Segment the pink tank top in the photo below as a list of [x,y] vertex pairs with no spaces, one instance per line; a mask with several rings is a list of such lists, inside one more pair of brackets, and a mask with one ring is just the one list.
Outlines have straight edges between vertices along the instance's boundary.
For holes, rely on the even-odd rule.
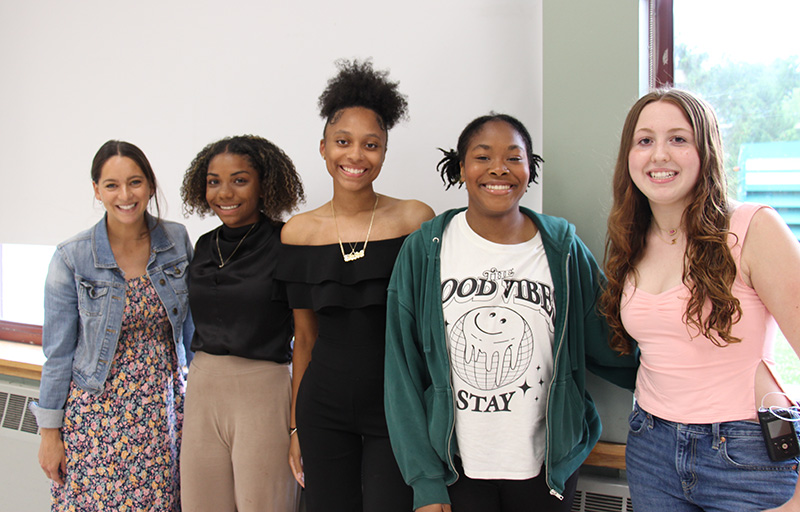
[[742,319],[733,326],[732,334],[743,342],[719,347],[682,322],[689,295],[689,289],[683,284],[655,295],[636,289],[630,278],[623,289],[621,316],[625,329],[638,342],[641,352],[641,364],[638,372],[635,395],[640,406],[649,413],[667,420],[683,423],[709,423],[755,419],[754,377],[757,366],[762,359],[770,366],[774,364],[773,345],[777,324],[754,290],[742,281],[740,265],[742,244],[753,216],[763,205],[744,203],[735,208],[730,223],[730,231],[739,237],[729,236],[729,245],[738,270],[732,289],[742,307]]

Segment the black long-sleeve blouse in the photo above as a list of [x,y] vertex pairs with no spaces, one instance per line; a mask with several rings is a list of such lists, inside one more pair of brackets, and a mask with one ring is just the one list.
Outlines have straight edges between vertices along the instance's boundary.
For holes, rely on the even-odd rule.
[[[280,244],[280,232],[282,225],[273,225],[263,216],[239,247],[235,249],[252,225],[230,228],[224,225],[200,237],[196,244],[194,256],[189,268],[189,301],[196,330],[191,345],[193,352],[201,351],[216,355],[233,355],[250,359],[267,360],[284,363],[291,359],[291,342],[293,334],[292,312],[287,303],[279,298],[280,294],[275,292],[274,276]],[[225,262],[220,268],[220,251]],[[219,253],[217,247],[217,237],[219,237]]]

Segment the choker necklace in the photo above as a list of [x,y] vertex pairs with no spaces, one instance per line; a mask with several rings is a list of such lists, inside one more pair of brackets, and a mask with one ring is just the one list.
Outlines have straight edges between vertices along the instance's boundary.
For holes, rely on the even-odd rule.
[[333,204],[333,200],[330,202],[336,228],[337,236],[338,241],[343,258],[345,262],[350,262],[364,257],[371,231],[379,198],[379,196],[376,192],[376,199],[373,207],[372,214],[367,234],[362,249],[358,251],[354,250],[358,243],[353,243],[347,242],[351,249],[350,253],[345,253],[338,228],[338,224],[335,211]]
[[220,261],[221,262],[218,266],[218,268],[222,268],[228,263],[247,237],[252,231],[255,227],[257,223],[256,221],[250,228],[240,240],[234,249],[226,260],[222,258],[219,242],[219,234],[222,228],[222,226],[217,230],[216,237],[216,246]]
[[[664,242],[670,245],[676,245],[679,234],[679,229],[675,228],[667,230],[662,229],[653,221],[655,228],[655,233],[658,238]],[[662,238],[659,232],[666,233],[669,240]]]

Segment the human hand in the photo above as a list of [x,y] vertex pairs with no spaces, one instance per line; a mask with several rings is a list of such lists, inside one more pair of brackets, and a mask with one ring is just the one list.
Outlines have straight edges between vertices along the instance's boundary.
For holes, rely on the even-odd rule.
[[790,501],[776,508],[768,509],[763,512],[800,512],[800,503],[799,503]]
[[763,512],[800,512],[800,496],[796,495],[791,499],[782,505],[778,507],[769,509]]
[[64,485],[63,477],[66,473],[66,461],[64,443],[61,438],[61,432],[59,428],[41,428],[41,441],[38,455],[39,463],[47,478],[59,485]]
[[451,512],[451,504],[430,504],[416,509],[416,512]]
[[800,478],[796,484],[795,490],[793,495],[791,499],[782,505],[778,507],[766,510],[763,512],[800,512]]
[[303,466],[301,452],[299,444],[298,433],[293,434],[290,440],[289,460],[289,464],[294,477],[301,487],[305,488]]

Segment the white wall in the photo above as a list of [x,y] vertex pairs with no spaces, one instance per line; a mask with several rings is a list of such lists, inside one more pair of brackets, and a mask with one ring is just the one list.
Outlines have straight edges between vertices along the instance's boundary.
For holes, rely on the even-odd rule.
[[[193,157],[205,144],[228,135],[255,133],[274,141],[293,158],[307,188],[307,210],[329,199],[330,182],[317,151],[323,125],[315,101],[335,71],[334,59],[373,56],[376,68],[389,68],[410,101],[410,121],[396,127],[390,135],[388,156],[376,190],[397,197],[422,199],[438,211],[467,203],[464,190],[444,191],[434,166],[440,158],[436,146],[453,147],[462,128],[473,118],[493,110],[514,114],[529,126],[538,153],[542,142],[542,0],[408,0],[400,2],[298,0],[294,2],[151,0],[135,2],[38,0],[34,2],[0,2],[0,173],[3,193],[0,202],[0,243],[54,244],[93,224],[102,214],[102,207],[94,202],[89,177],[91,158],[102,143],[113,137],[138,144],[150,158],[169,206],[167,218],[186,222],[193,239],[217,225],[217,219],[183,219],[179,195],[182,174]],[[541,189],[533,186],[524,202],[540,210]]]
[[[384,172],[376,188],[394,196],[423,199],[438,211],[467,202],[463,190],[444,191],[434,169],[440,155],[434,148],[455,146],[457,135],[469,120],[492,109],[517,115],[529,126],[536,148],[544,157],[544,212],[569,218],[599,260],[610,198],[610,177],[624,115],[638,94],[638,0],[410,0],[400,3],[354,1],[230,2],[176,0],[139,2],[38,0],[34,2],[0,2],[0,243],[54,244],[95,222],[103,211],[93,203],[88,174],[93,153],[108,138],[127,139],[141,146],[155,167],[169,205],[168,219],[182,220],[178,191],[182,175],[194,155],[207,143],[227,135],[253,132],[275,141],[294,159],[308,189],[307,209],[328,200],[330,185],[317,151],[322,125],[315,102],[334,69],[335,58],[373,56],[377,68],[389,68],[409,98],[411,120],[393,129]],[[625,426],[620,420],[631,398],[610,388],[595,391],[609,440],[624,439]],[[194,238],[217,225],[216,219],[186,221]],[[541,209],[542,187],[532,187],[525,198],[526,205]]]

